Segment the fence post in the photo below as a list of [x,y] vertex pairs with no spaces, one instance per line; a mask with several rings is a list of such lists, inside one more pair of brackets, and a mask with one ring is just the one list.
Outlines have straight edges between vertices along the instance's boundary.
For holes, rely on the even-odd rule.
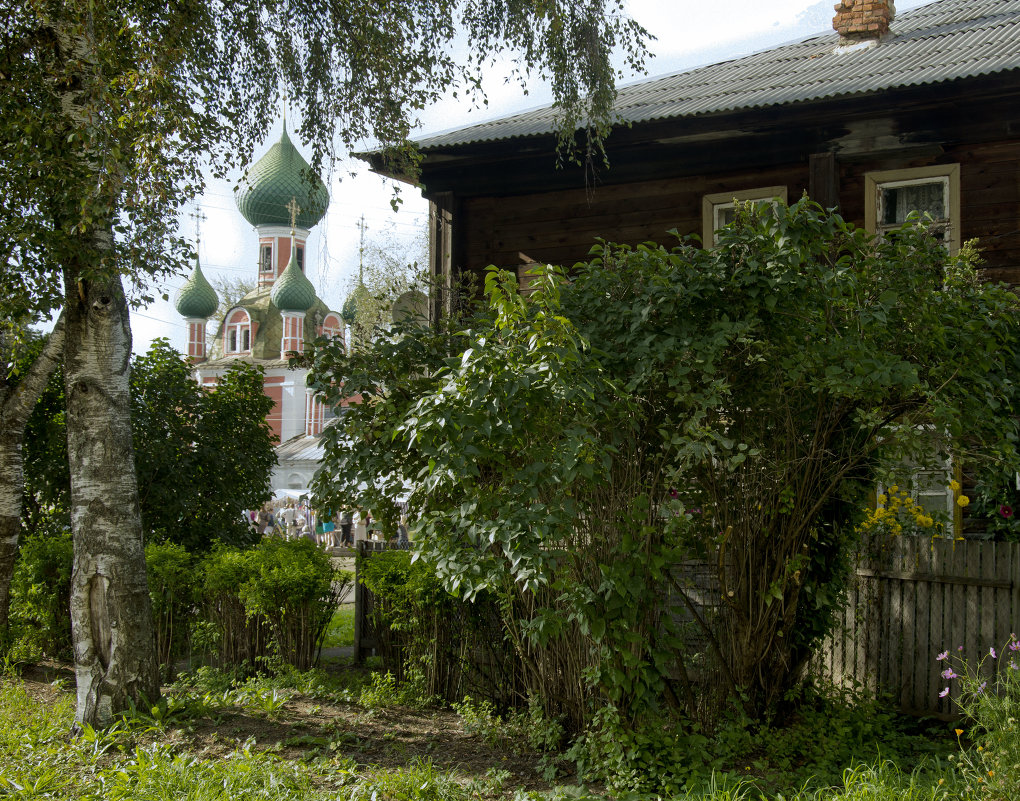
[[365,590],[360,579],[360,575],[364,541],[355,542],[355,570],[354,591],[355,607],[354,630],[354,664],[360,665],[362,661],[362,640],[364,632],[365,602]]

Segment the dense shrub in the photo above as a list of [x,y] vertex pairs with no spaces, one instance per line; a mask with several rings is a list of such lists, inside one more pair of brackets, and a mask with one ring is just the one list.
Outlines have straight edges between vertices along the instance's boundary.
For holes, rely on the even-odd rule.
[[252,553],[252,574],[239,588],[239,596],[249,617],[259,616],[268,623],[279,655],[283,661],[301,670],[310,668],[340,598],[352,579],[351,574],[335,569],[328,555],[308,540],[300,539],[291,543],[268,537]]
[[202,561],[202,616],[210,625],[209,636],[203,636],[207,659],[220,668],[245,665],[252,667],[260,660],[269,656],[270,635],[267,623],[260,617],[249,617],[239,594],[241,588],[253,575],[254,552],[225,547],[217,547]]
[[73,547],[70,529],[55,526],[32,533],[22,541],[11,587],[12,660],[33,661],[43,655],[66,659],[71,657],[70,587],[73,558]]
[[303,670],[311,667],[339,598],[351,580],[350,574],[335,569],[325,553],[306,540],[287,542],[268,537],[252,550],[217,548],[203,561],[203,603],[206,617],[213,624],[216,636],[214,661],[221,666],[255,665],[275,652],[283,662]]
[[367,622],[383,662],[383,670],[393,675],[397,682],[415,682],[423,697],[439,697],[451,703],[470,695],[503,709],[524,704],[529,698],[521,676],[521,665],[513,646],[506,638],[497,597],[493,592],[482,592],[469,604],[444,589],[434,570],[421,560],[411,561],[411,553],[405,550],[388,550],[359,554],[359,579],[370,592],[369,618]]
[[173,664],[184,657],[189,649],[189,624],[193,620],[198,594],[198,584],[195,571],[195,558],[182,546],[169,543],[147,545],[145,551],[149,589],[153,612],[158,655],[166,680],[173,680]]

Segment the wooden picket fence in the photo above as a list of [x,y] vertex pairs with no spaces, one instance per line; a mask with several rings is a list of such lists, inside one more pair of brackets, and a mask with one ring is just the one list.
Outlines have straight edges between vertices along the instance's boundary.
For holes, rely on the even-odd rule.
[[[840,624],[819,650],[813,670],[841,687],[861,686],[893,697],[903,712],[951,717],[958,713],[952,698],[959,690],[958,683],[939,676],[947,663],[935,661],[938,653],[948,651],[951,658],[962,656],[975,665],[994,647],[998,652],[1020,626],[1020,544],[969,540],[953,541],[903,537],[860,561]],[[985,658],[981,669],[990,676],[1003,663],[1000,659]],[[938,694],[948,685],[951,693],[942,699]]]
[[[821,644],[811,666],[812,672],[836,685],[890,695],[903,712],[953,718],[959,713],[953,701],[960,685],[939,676],[947,663],[935,661],[938,653],[947,650],[952,658],[962,657],[976,665],[993,647],[1000,652],[1013,633],[1020,635],[1020,543],[1000,543],[972,540],[953,541],[900,537],[860,560],[840,619],[831,635]],[[356,587],[355,655],[359,659],[374,652],[380,642],[370,623],[374,599],[360,581]],[[990,677],[1004,660],[985,658],[981,667]],[[381,543],[358,543],[364,555],[391,547]],[[948,684],[951,694],[940,699],[939,694]]]

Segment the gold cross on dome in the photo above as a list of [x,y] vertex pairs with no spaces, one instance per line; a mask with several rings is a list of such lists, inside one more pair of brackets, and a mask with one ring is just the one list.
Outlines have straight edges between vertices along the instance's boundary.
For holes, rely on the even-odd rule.
[[290,213],[291,217],[291,222],[292,234],[296,224],[297,215],[301,212],[300,206],[296,203],[296,198],[292,196],[286,207]]
[[200,206],[196,206],[196,209],[188,215],[194,220],[195,234],[196,245],[200,243],[201,233],[201,223],[208,219],[204,212],[202,211]]

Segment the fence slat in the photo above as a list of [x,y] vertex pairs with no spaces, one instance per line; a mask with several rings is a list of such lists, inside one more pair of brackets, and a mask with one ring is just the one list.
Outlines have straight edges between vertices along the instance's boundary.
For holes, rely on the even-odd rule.
[[[1020,626],[1020,543],[915,539],[907,537],[891,542],[885,552],[862,559],[848,595],[841,626],[821,646],[817,663],[837,685],[850,687],[855,681],[877,691],[892,693],[904,711],[950,716],[957,713],[951,699],[958,691],[957,683],[944,680],[939,674],[945,665],[934,660],[938,651],[947,650],[953,657],[962,655],[974,664],[993,646],[998,650]],[[938,692],[950,685],[951,695],[940,700]],[[990,658],[985,667],[993,668]]]
[[921,575],[926,575],[928,579],[917,582],[915,592],[914,616],[915,634],[913,649],[913,692],[911,707],[916,710],[926,710],[931,690],[930,634],[931,618],[934,609],[931,604],[930,581],[933,572],[931,568],[932,550],[930,541],[920,538],[917,543],[917,572]]

